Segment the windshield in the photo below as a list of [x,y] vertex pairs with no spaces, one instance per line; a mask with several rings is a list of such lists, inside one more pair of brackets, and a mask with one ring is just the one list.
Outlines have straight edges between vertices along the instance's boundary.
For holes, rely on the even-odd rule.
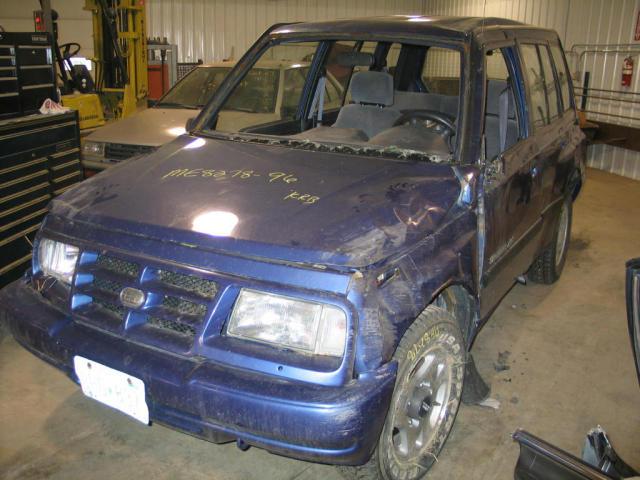
[[202,108],[208,102],[231,69],[232,65],[225,67],[196,67],[175,84],[157,105],[165,107]]
[[274,43],[262,53],[245,75],[239,80],[213,116],[209,132],[230,134],[233,139],[264,141],[271,136],[276,144],[310,148],[328,148],[357,153],[387,154],[413,159],[423,153],[426,159],[452,160],[457,146],[456,132],[460,114],[461,51],[452,47],[407,44],[399,42],[352,40],[354,41],[290,42]]

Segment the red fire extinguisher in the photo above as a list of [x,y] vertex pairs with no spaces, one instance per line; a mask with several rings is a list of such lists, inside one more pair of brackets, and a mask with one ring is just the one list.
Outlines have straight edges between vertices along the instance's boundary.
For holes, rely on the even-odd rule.
[[630,56],[624,59],[622,67],[622,76],[621,85],[624,87],[630,87],[631,85],[634,67],[634,59]]

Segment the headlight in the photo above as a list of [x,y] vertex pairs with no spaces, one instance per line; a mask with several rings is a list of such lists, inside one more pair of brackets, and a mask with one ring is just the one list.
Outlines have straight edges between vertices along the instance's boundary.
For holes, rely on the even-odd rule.
[[41,270],[45,275],[54,277],[68,284],[70,283],[74,272],[79,252],[78,247],[49,239],[42,239],[39,244],[38,253],[38,263]]
[[342,310],[334,306],[295,299],[279,295],[263,293],[252,290],[242,289],[235,304],[227,330],[229,335],[268,343],[319,355],[342,356],[345,348],[346,334],[346,315]]
[[85,141],[82,148],[82,151],[84,155],[104,157],[105,149],[105,143],[101,142]]

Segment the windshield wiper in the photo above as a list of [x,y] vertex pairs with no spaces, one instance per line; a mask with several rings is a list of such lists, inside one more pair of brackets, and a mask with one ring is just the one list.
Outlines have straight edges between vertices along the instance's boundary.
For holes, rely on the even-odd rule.
[[202,108],[197,106],[191,105],[183,104],[175,102],[161,102],[154,105],[157,107],[172,108],[176,108],[191,109],[198,110]]

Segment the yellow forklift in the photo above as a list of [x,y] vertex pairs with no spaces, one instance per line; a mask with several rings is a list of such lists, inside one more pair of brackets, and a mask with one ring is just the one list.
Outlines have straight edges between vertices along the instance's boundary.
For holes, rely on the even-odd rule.
[[80,130],[98,127],[105,123],[105,118],[118,119],[131,115],[139,108],[145,106],[148,92],[146,30],[146,20],[144,0],[85,0],[84,9],[92,12],[94,58],[90,58],[94,67],[93,79],[84,65],[73,65],[71,60],[81,48],[77,43],[58,44],[57,35],[57,13],[51,9],[50,0],[40,0],[42,10],[34,12],[35,27],[37,31],[51,31],[54,39],[54,47],[61,83],[61,104],[79,111]]

